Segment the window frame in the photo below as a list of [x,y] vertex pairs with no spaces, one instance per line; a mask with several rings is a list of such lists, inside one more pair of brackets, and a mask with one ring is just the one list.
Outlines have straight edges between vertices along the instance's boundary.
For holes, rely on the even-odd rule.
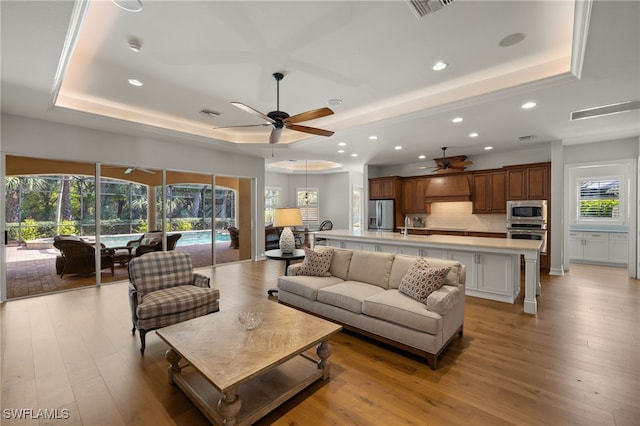
[[[319,188],[315,187],[313,188],[296,188],[296,207],[300,209],[302,214],[303,222],[304,225],[319,225],[320,221],[320,207],[319,209],[320,199]],[[315,203],[306,205],[300,201],[300,194],[304,198],[304,193],[315,194]],[[309,211],[312,211],[315,210],[315,220],[304,220],[309,217]],[[314,199],[313,195],[310,199]]]
[[[272,223],[275,215],[275,210],[282,207],[283,192],[281,187],[275,186],[265,186],[265,199],[264,206],[265,214],[264,216],[265,224]],[[274,197],[269,197],[268,192],[270,191],[277,193],[277,202],[274,204],[269,201]]]

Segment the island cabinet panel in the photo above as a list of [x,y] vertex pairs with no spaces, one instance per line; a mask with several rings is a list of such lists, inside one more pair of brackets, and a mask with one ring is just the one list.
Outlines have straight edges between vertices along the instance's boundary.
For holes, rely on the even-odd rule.
[[506,212],[506,181],[507,173],[504,171],[495,171],[491,172],[475,173],[472,176],[472,209],[474,214],[497,214]]
[[519,286],[513,286],[514,278],[514,256],[497,254],[460,251],[449,251],[447,254],[447,259],[456,260],[465,265],[467,273],[466,294],[470,296],[479,297],[511,303],[515,302],[520,290]]
[[399,177],[395,176],[389,177],[373,178],[369,179],[369,199],[396,199],[400,194],[401,190]]
[[428,185],[428,178],[424,177],[419,177],[415,178],[407,178],[402,180],[402,213],[427,213],[427,205],[425,201],[426,189]]
[[537,165],[530,165],[526,167],[516,167],[507,169],[507,200],[513,200],[541,199],[545,200],[549,198],[550,186],[550,167],[549,162]]

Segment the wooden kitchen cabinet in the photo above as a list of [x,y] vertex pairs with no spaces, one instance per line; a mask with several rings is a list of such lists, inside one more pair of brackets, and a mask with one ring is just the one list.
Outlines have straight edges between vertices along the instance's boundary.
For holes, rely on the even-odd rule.
[[504,171],[490,171],[492,172],[474,173],[472,176],[472,210],[473,214],[488,214],[492,213],[497,214],[506,212],[506,181],[507,173]]
[[396,197],[400,195],[401,190],[400,185],[400,179],[396,175],[391,177],[387,177],[373,178],[369,179],[369,198],[373,200],[378,199],[396,199]]
[[506,183],[507,191],[507,200],[525,200],[529,199],[536,200],[546,200],[549,198],[550,186],[550,163],[539,163],[541,164],[530,165],[523,167],[509,168],[507,171]]
[[402,190],[402,213],[426,213],[427,209],[425,201],[426,190],[428,183],[428,178],[421,177],[419,178],[411,178],[403,179],[401,184]]

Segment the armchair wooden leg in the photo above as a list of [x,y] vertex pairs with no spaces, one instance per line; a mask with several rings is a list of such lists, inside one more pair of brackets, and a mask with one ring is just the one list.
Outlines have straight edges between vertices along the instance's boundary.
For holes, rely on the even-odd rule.
[[140,348],[141,354],[143,357],[144,353],[146,346],[146,330],[139,330],[140,337],[141,343],[141,350]]

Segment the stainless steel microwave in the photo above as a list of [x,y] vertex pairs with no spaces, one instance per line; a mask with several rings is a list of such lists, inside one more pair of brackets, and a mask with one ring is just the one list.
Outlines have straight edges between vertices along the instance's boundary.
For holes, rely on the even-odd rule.
[[547,200],[520,200],[518,201],[507,201],[507,222],[538,222],[547,223]]

